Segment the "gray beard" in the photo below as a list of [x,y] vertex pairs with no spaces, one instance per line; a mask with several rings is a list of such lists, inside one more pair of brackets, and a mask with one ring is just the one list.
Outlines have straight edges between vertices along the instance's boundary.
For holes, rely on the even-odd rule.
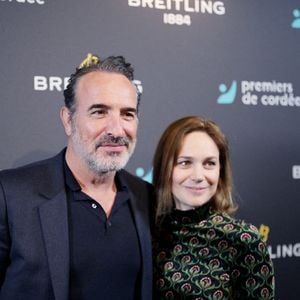
[[85,153],[84,155],[82,152],[82,156],[88,166],[90,170],[99,175],[103,175],[110,172],[115,172],[120,170],[125,167],[128,162],[128,161],[131,156],[134,149],[134,147],[133,146],[132,151],[132,152],[127,154],[127,155],[120,159],[119,158],[120,154],[115,152],[111,152],[109,155],[110,158],[99,158],[94,156],[96,155]]
[[89,153],[84,145],[82,144],[80,135],[75,129],[73,132],[73,141],[74,149],[79,156],[84,160],[90,170],[96,174],[101,176],[110,172],[115,172],[120,170],[125,167],[129,159],[134,151],[136,143],[135,141],[129,141],[128,138],[119,138],[109,137],[105,136],[96,143],[95,150],[96,151],[98,147],[112,139],[115,139],[118,144],[126,145],[129,152],[125,153],[113,152],[107,153],[103,156],[99,157],[94,153]]

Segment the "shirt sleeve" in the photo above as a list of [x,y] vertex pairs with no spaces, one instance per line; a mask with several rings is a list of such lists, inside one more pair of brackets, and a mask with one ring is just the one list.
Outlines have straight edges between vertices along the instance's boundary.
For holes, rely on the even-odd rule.
[[256,228],[252,225],[247,225],[238,237],[241,244],[240,250],[236,260],[235,267],[232,274],[236,279],[236,286],[234,290],[235,295],[234,299],[267,299],[271,300],[275,299],[274,278],[274,270],[272,262],[265,243],[261,238]]

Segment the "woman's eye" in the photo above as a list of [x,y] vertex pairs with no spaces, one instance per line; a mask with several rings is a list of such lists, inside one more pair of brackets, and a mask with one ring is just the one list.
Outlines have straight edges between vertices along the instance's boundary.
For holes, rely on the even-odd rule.
[[181,161],[178,161],[177,164],[178,165],[182,167],[186,167],[190,165],[191,163],[191,161],[185,160]]
[[207,161],[207,163],[206,161],[204,165],[208,168],[212,168],[216,166],[217,164],[217,162],[215,161]]

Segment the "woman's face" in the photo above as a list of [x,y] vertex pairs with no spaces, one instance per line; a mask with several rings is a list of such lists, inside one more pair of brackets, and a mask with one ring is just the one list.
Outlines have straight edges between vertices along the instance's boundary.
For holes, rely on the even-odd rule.
[[214,141],[206,132],[196,131],[189,134],[185,137],[177,159],[174,166],[172,177],[172,193],[174,198],[176,209],[183,210],[189,210],[201,206],[209,201],[213,197],[216,192],[219,180],[220,170],[219,151]]

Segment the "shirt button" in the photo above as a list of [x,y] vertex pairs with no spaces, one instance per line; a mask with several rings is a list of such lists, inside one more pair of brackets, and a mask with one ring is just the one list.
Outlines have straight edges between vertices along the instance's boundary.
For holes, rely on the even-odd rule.
[[97,207],[98,206],[94,203],[92,203],[92,208],[96,209]]
[[107,223],[108,228],[109,227],[113,226],[112,225],[112,224],[109,220]]

